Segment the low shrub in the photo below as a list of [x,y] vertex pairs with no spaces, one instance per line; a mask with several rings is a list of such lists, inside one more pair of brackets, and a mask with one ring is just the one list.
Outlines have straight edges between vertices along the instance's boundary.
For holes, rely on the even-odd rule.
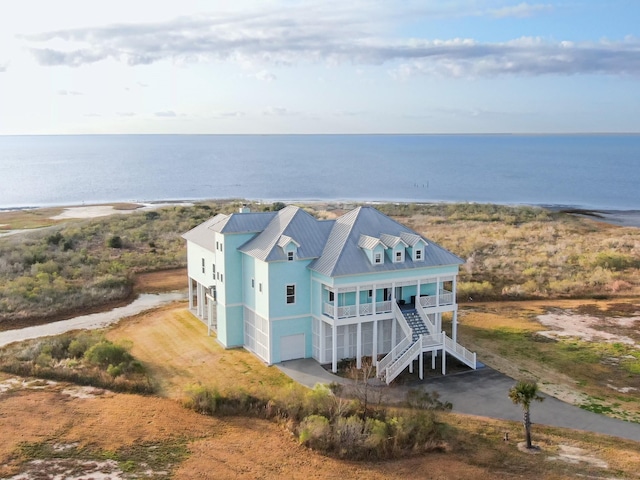
[[145,372],[142,364],[129,353],[129,346],[116,344],[104,339],[100,333],[92,332],[72,333],[28,341],[8,346],[0,350],[0,370],[5,372],[23,376],[29,376],[69,382],[126,392],[149,394],[155,392],[155,387]]
[[249,394],[242,390],[235,390],[224,392],[199,385],[188,390],[183,405],[199,413],[209,415],[246,415],[279,421],[292,431],[303,445],[337,457],[350,459],[393,458],[416,452],[428,451],[444,444],[442,429],[437,416],[438,411],[452,408],[450,404],[441,402],[436,394],[415,391],[408,400],[411,410],[399,409],[390,412],[379,406],[368,406],[368,416],[362,416],[361,399],[345,399],[336,395],[324,385],[318,385],[314,389],[305,391],[295,385],[275,392],[257,394]]

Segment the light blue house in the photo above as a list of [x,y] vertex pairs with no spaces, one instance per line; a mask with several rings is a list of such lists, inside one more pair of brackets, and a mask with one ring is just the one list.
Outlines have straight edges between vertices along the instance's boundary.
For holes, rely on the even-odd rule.
[[[334,220],[318,220],[299,207],[289,206],[277,212],[250,213],[246,208],[232,215],[219,214],[183,235],[187,242],[189,287],[189,308],[216,333],[218,341],[226,348],[245,347],[269,365],[299,358],[312,357],[322,364],[329,364],[335,373],[340,359],[355,358],[359,369],[363,357],[371,357],[377,361],[378,375],[389,383],[408,366],[411,372],[417,359],[421,379],[424,359],[430,356],[433,369],[440,354],[443,374],[446,367],[446,353],[475,368],[475,355],[457,343],[456,278],[462,259],[371,207],[360,207]],[[443,312],[453,312],[451,337],[442,332]]]

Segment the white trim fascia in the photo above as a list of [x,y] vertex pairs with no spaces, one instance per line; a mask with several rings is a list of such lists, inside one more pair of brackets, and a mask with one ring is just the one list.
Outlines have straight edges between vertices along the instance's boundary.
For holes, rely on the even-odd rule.
[[243,303],[237,303],[229,304],[225,304],[220,301],[217,301],[217,304],[221,305],[221,306],[226,308],[229,307],[245,306],[245,304]]
[[269,322],[275,321],[290,320],[298,319],[303,318],[308,318],[312,316],[309,312],[308,314],[305,314],[288,316],[273,318],[268,318]]
[[[409,281],[426,280],[433,280],[427,283],[437,283],[437,279],[441,277],[451,275],[457,278],[457,273],[452,274],[440,274],[433,276],[422,276],[408,277],[389,279],[380,279],[363,282],[352,283],[336,285],[329,285],[333,288],[351,287],[371,285],[375,284],[378,285],[384,283],[396,283]],[[421,285],[425,285],[426,283],[421,282]],[[320,281],[324,286],[324,283]]]

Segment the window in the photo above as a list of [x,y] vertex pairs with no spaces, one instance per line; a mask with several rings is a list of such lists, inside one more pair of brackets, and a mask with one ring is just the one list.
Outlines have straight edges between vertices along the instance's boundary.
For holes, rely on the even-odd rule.
[[415,258],[417,261],[422,260],[422,250],[419,249],[415,251]]
[[216,276],[219,280],[220,276],[219,271],[218,273],[217,271]]
[[371,298],[372,296],[372,291],[373,293],[372,289],[369,289],[368,292],[368,297]]
[[259,283],[259,292],[262,293],[262,283]]
[[220,281],[222,284],[223,280],[223,274],[220,274]]
[[251,280],[251,288],[255,288],[255,280],[253,277]]
[[382,263],[382,254],[380,253],[375,253],[374,260],[375,263],[378,264]]
[[205,260],[206,259],[202,258],[202,273],[205,273]]
[[289,304],[294,304],[295,302],[295,285],[287,285],[286,288],[286,303]]
[[222,253],[223,249],[223,245],[221,241],[220,243],[220,250]]
[[289,261],[293,261],[294,259],[294,253],[293,251],[289,251],[288,253],[287,251],[287,260]]
[[391,289],[389,288],[385,288],[383,291],[383,299],[384,301],[388,301],[391,300]]
[[333,291],[329,291],[329,301],[332,302],[334,301],[334,293]]
[[396,262],[402,262],[403,260],[403,256],[402,251],[397,251],[396,254]]
[[216,241],[216,250],[220,249],[219,248],[219,243],[220,242]]
[[212,274],[214,281],[216,277],[216,271],[215,264],[212,264]]

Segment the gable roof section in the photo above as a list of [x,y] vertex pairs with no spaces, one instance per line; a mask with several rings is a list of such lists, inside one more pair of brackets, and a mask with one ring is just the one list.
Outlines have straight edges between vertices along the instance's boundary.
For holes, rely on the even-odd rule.
[[398,244],[402,243],[405,247],[409,246],[401,239],[402,238],[397,236],[386,234],[381,234],[379,239],[383,242],[386,247],[391,248],[395,248]]
[[377,245],[381,245],[384,247],[383,243],[380,239],[363,234],[359,236],[358,247],[370,250],[373,250]]
[[221,217],[226,217],[226,215],[219,214],[206,221],[190,230],[182,235],[183,238],[207,249],[214,250],[215,246],[214,237],[210,229],[214,225],[222,220]]
[[235,213],[228,215],[218,214],[214,219],[220,219],[208,227],[213,231],[226,234],[231,233],[254,233],[263,231],[276,214],[276,212],[258,212],[254,213]]
[[406,233],[407,232],[402,232],[401,234],[400,232],[400,237],[407,245],[408,246],[412,247],[416,245],[419,241],[421,241],[426,244],[427,244],[426,240],[424,239],[420,236],[416,234]]
[[[339,276],[381,272],[433,266],[463,264],[463,260],[440,246],[423,238],[407,227],[399,223],[372,207],[359,207],[336,220],[321,256],[310,264],[309,268],[321,274],[328,276]],[[380,238],[384,235],[390,236],[389,231],[401,236],[397,237],[400,242],[402,233],[416,236],[424,241],[427,246],[425,249],[424,260],[415,263],[410,259],[398,263],[386,262],[374,265],[369,260],[360,247],[363,236]]]
[[272,261],[287,260],[281,246],[286,245],[289,241],[293,241],[298,245],[297,258],[302,259],[317,258],[321,254],[334,221],[319,221],[299,207],[287,206],[275,214],[264,230],[239,248],[240,251],[263,261]]

